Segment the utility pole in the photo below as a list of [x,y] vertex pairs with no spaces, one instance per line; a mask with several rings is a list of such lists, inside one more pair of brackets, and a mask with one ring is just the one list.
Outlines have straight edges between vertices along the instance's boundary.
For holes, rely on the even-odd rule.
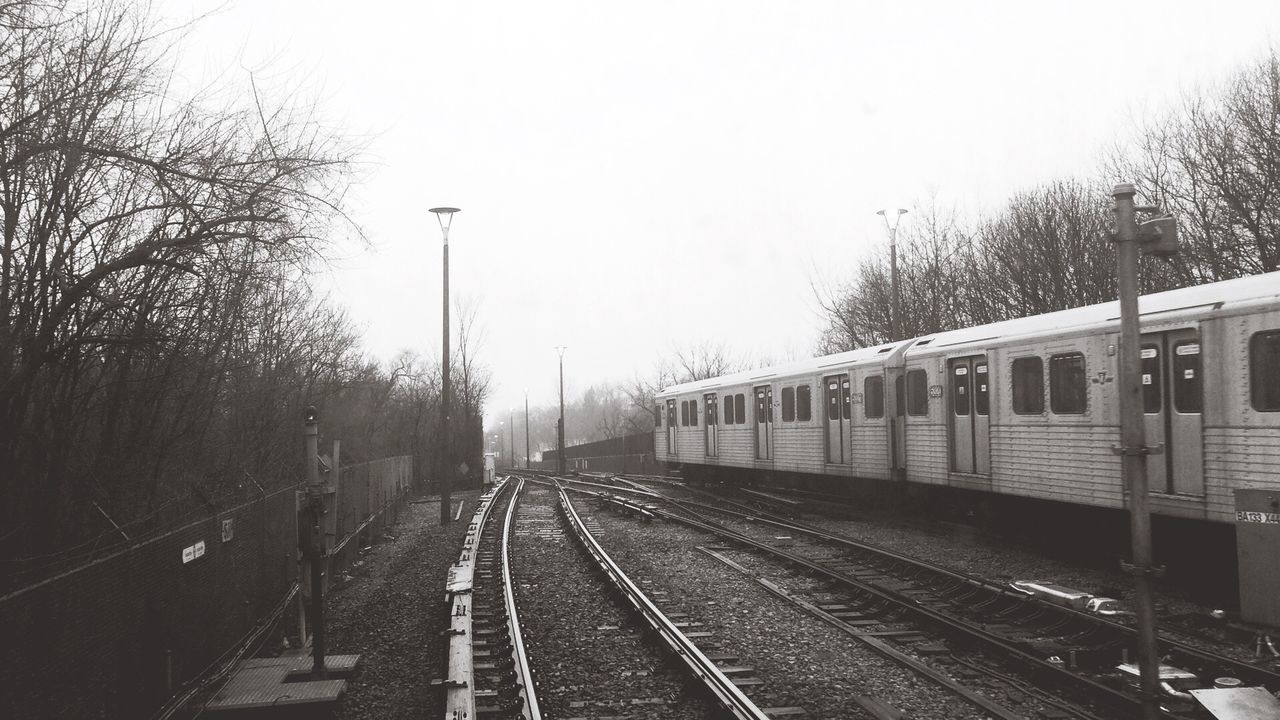
[[509,407],[510,439],[510,450],[509,467],[514,470],[517,466],[515,455],[516,449],[514,431],[514,421],[513,408]]
[[565,473],[565,459],[564,455],[565,451],[564,440],[565,431],[564,422],[564,399],[563,376],[563,355],[568,346],[556,346],[559,356],[559,391],[560,411],[557,431],[558,439],[558,453],[557,457],[558,473],[562,475]]
[[1118,365],[1121,425],[1121,445],[1112,449],[1121,456],[1123,481],[1128,490],[1133,564],[1124,566],[1134,577],[1138,641],[1138,660],[1144,720],[1156,720],[1160,717],[1159,700],[1159,655],[1152,594],[1153,556],[1147,475],[1148,454],[1163,452],[1163,447],[1146,447],[1142,397],[1138,290],[1139,284],[1139,249],[1148,254],[1171,255],[1177,252],[1176,226],[1173,217],[1158,217],[1139,224],[1136,219],[1137,212],[1156,213],[1156,207],[1138,207],[1134,205],[1135,186],[1123,182],[1115,186],[1113,193],[1116,226],[1112,239],[1116,243],[1118,284],[1121,325]]
[[332,496],[326,498],[328,489],[319,477],[318,456],[318,413],[315,407],[309,405],[303,412],[307,481],[301,521],[306,533],[307,543],[304,553],[309,568],[310,580],[310,612],[312,627],[313,672],[318,679],[326,676],[325,655],[326,650],[323,593],[323,576],[325,556],[325,535],[323,523],[327,505],[332,505]]
[[526,457],[525,468],[527,471],[530,467],[530,440],[529,417],[528,392],[526,388],[525,393],[525,426],[526,434]]

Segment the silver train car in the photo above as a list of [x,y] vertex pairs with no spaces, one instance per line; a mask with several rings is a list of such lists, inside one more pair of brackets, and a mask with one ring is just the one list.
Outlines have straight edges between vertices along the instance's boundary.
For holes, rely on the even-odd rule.
[[[1125,494],[1120,478],[1118,385],[1119,303],[1113,302],[925,336],[906,341],[673,386],[656,395],[655,458],[694,476],[723,474],[724,469],[890,480],[1106,508],[1124,508]],[[1280,491],[1280,271],[1144,296],[1140,300],[1142,384],[1147,444],[1164,450],[1147,459],[1152,510],[1161,515],[1219,522],[1235,521],[1234,490],[1245,487]]]

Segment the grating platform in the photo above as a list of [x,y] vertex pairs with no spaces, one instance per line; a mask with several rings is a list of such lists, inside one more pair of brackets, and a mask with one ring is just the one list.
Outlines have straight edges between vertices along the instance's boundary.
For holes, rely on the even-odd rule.
[[275,658],[250,658],[241,662],[230,679],[215,695],[205,708],[210,712],[221,713],[277,707],[293,707],[310,704],[325,705],[335,704],[345,690],[346,682],[343,678],[353,673],[359,663],[359,655],[330,655],[325,658],[329,677],[323,680],[310,680],[312,660],[307,656],[290,656]]

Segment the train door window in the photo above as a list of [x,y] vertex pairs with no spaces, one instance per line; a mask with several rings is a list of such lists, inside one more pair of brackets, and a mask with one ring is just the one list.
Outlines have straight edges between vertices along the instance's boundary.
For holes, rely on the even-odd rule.
[[827,407],[827,420],[839,420],[840,416],[839,401],[839,392],[838,381],[834,378],[829,378],[827,381],[826,403]]
[[864,378],[864,417],[869,418],[882,418],[884,414],[884,376],[872,376]]
[[676,412],[674,402],[673,400],[668,400],[667,415],[667,427],[674,427],[676,424]]
[[913,416],[923,416],[928,414],[928,398],[927,375],[926,371],[921,369],[907,371],[906,377],[907,414]]
[[1200,345],[1198,341],[1176,342],[1172,348],[1173,356],[1173,376],[1171,380],[1173,387],[1173,400],[1175,410],[1180,413],[1190,414],[1201,413],[1203,404],[1202,397],[1202,378],[1200,352]]
[[795,418],[795,387],[784,387],[782,390],[782,421],[787,422],[792,422]]
[[1145,414],[1155,414],[1161,412],[1162,402],[1162,382],[1163,376],[1159,346],[1154,344],[1145,344],[1140,347],[1141,371],[1141,382],[1143,394],[1143,408]]
[[799,421],[811,421],[811,390],[810,385],[801,385],[796,387],[796,419]]
[[697,406],[697,400],[689,400],[689,408],[690,418],[689,425],[695,427],[698,425]]
[[1273,412],[1280,411],[1280,329],[1256,333],[1250,338],[1250,371],[1251,403],[1254,410],[1262,412]]
[[1085,360],[1083,354],[1077,352],[1051,355],[1050,360],[1050,406],[1053,413],[1060,414],[1084,414],[1087,406],[1087,384],[1085,370]]
[[851,419],[851,409],[852,405],[850,381],[846,374],[841,381],[841,399],[842,415],[843,419],[847,420]]
[[965,364],[953,366],[952,390],[952,401],[954,413],[959,416],[968,416],[972,413],[970,409],[971,401],[969,367]]
[[662,422],[660,406],[656,405],[654,407],[653,414],[654,424],[655,428],[659,428],[662,426]]
[[983,363],[974,365],[973,390],[974,409],[977,415],[985,416],[989,414],[989,377],[987,364]]
[[705,400],[706,416],[705,420],[707,425],[714,425],[718,424],[718,406],[715,395],[706,395]]
[[1012,399],[1013,411],[1018,414],[1040,414],[1044,412],[1043,361],[1038,357],[1016,358],[1012,364]]
[[736,423],[741,424],[746,423],[745,400],[745,396],[743,393],[735,394],[736,404],[736,411],[735,413]]

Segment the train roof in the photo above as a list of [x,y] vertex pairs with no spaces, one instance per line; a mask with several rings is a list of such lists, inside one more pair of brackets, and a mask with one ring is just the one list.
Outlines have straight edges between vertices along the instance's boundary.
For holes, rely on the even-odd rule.
[[865,362],[870,362],[890,354],[894,349],[905,345],[908,341],[853,350],[789,363],[766,368],[759,368],[706,379],[683,383],[669,387],[657,394],[663,396],[709,390],[726,386],[739,385],[772,378],[812,374],[828,368],[837,367],[846,368]]
[[[896,343],[860,349],[675,385],[660,391],[657,396],[691,393],[775,378],[811,375],[832,368],[846,368],[888,357],[896,347],[906,345],[907,354],[923,353],[934,349],[1015,337],[1033,338],[1086,327],[1119,323],[1119,302],[1112,301],[1099,304],[938,333]],[[1280,302],[1280,272],[1268,273],[1145,295],[1139,298],[1139,310],[1142,317],[1196,310],[1215,311],[1241,306]]]
[[[915,339],[907,351],[908,355],[923,354],[934,349],[1017,337],[1030,339],[1072,330],[1119,323],[1119,300],[937,333]],[[1139,298],[1139,316],[1148,322],[1156,315],[1176,316],[1184,312],[1208,312],[1267,302],[1280,303],[1280,272],[1269,273],[1149,294]]]

